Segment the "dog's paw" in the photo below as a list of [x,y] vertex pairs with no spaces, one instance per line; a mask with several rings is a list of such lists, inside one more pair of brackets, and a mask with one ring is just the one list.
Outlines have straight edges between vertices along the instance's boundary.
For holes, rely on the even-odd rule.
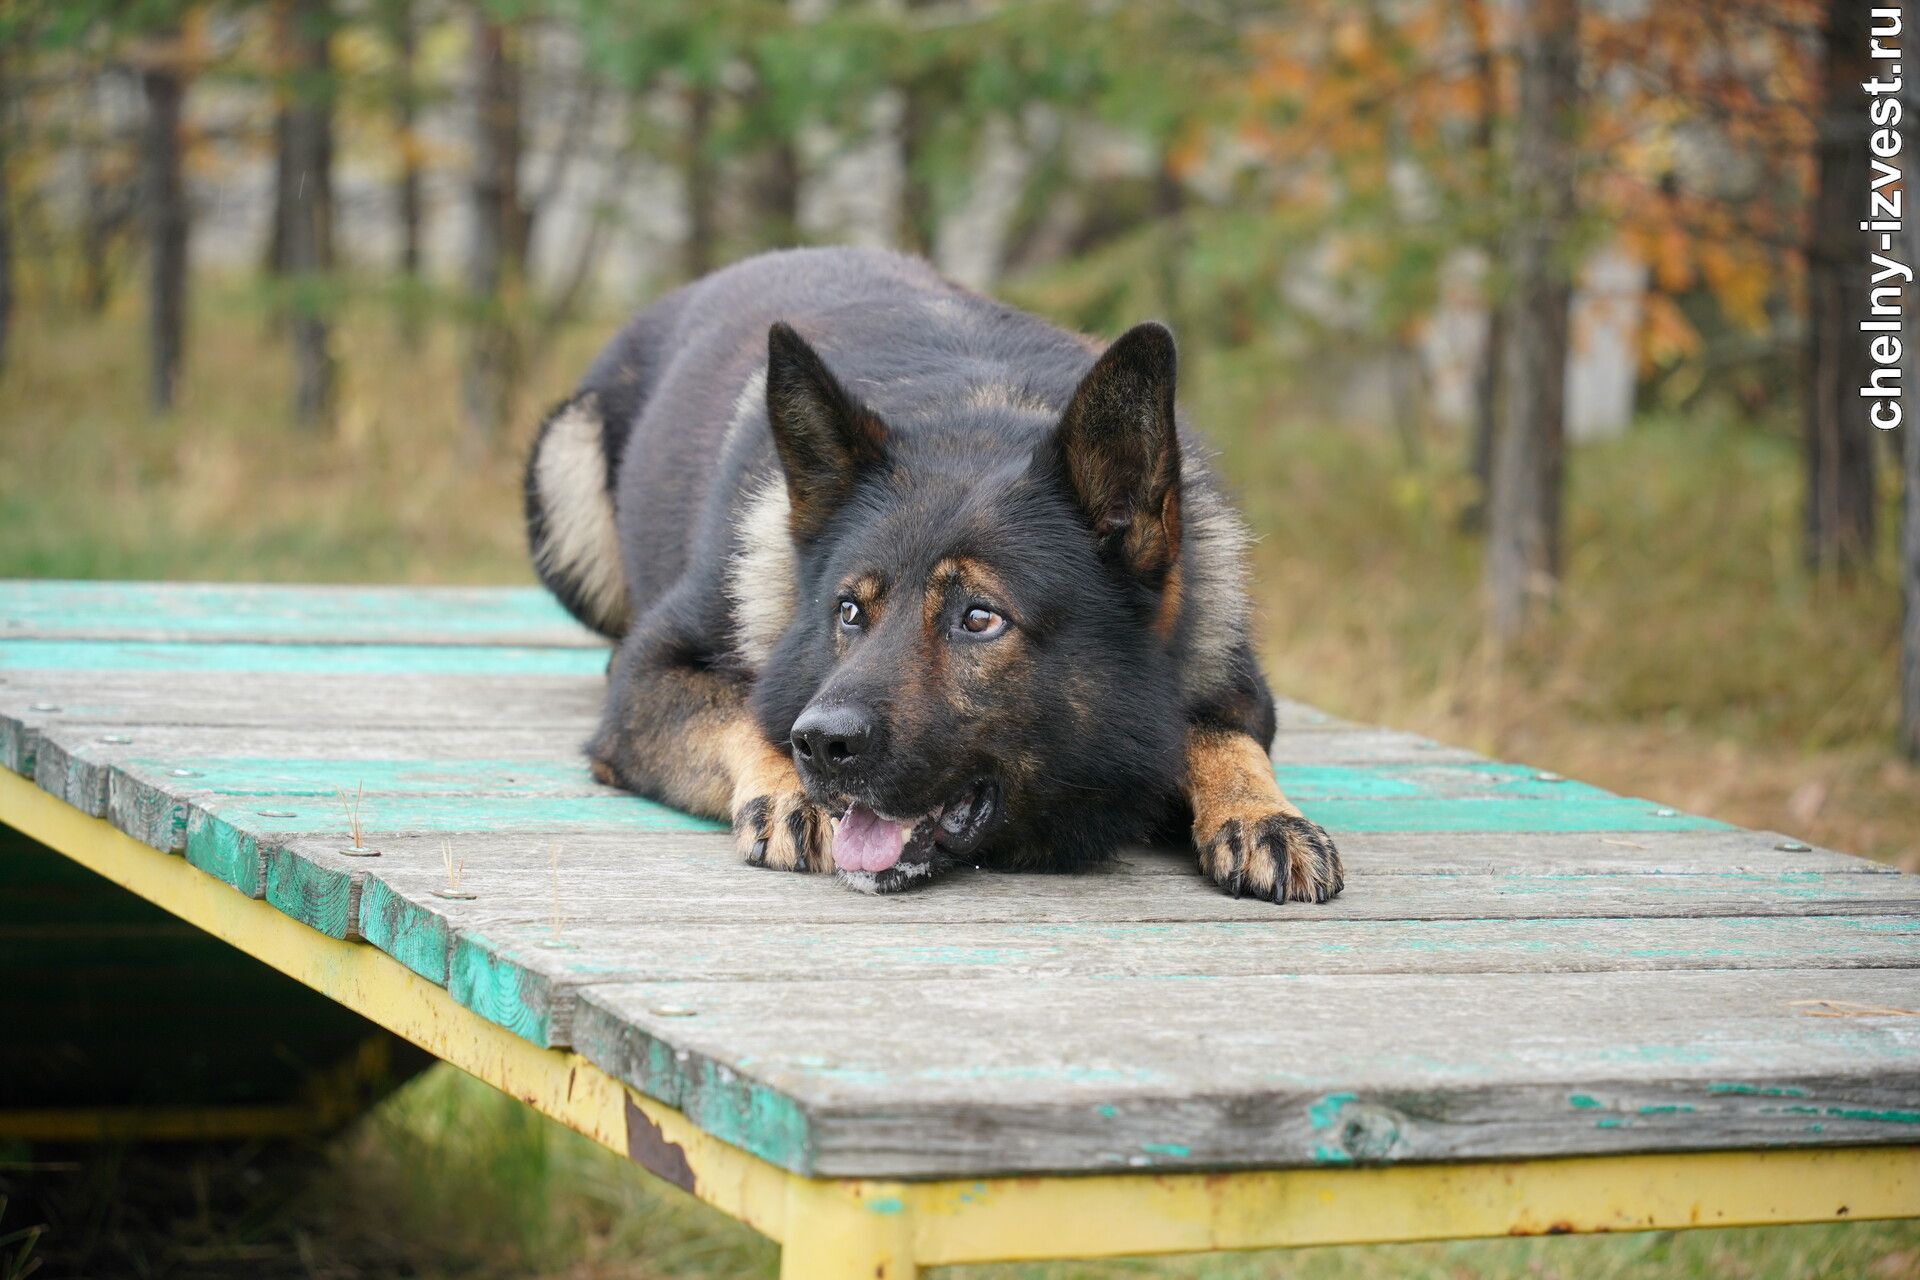
[[800,872],[832,870],[832,818],[828,811],[814,803],[794,778],[794,785],[742,798],[733,808],[732,825],[735,847],[749,865]]
[[1256,818],[1230,818],[1209,832],[1194,832],[1202,870],[1234,897],[1252,896],[1275,902],[1294,901],[1324,903],[1344,888],[1344,874],[1340,854],[1323,828],[1296,814],[1276,812]]

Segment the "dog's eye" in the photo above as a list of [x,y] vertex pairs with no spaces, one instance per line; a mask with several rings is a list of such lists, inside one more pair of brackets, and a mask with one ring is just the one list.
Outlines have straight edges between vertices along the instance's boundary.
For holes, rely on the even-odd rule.
[[857,629],[863,626],[865,619],[863,610],[857,602],[846,598],[839,603],[838,620],[842,628]]
[[1005,617],[992,610],[981,606],[973,606],[968,609],[960,622],[960,628],[970,636],[983,639],[992,638],[1002,633],[1007,625]]

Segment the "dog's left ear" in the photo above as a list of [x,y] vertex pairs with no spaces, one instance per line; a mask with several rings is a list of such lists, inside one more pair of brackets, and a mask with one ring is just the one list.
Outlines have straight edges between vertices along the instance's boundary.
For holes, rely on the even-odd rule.
[[1172,334],[1159,323],[1144,323],[1129,330],[1113,343],[1081,381],[1047,447],[1052,465],[1061,473],[1105,550],[1148,585],[1159,588],[1177,558],[1180,535],[1180,454],[1175,422],[1176,351]]
[[770,428],[789,488],[791,533],[803,541],[818,534],[864,474],[880,466],[887,457],[887,429],[879,417],[845,390],[812,346],[787,324],[778,321],[769,329],[766,398]]

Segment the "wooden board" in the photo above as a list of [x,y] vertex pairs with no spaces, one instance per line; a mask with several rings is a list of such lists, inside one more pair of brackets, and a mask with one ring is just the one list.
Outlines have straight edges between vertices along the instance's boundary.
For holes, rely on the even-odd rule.
[[[1132,850],[1108,866],[1068,878],[962,871],[924,890],[882,899],[739,864],[717,825],[596,785],[577,751],[598,716],[605,652],[527,593],[6,585],[0,588],[0,674],[0,766],[321,932],[382,949],[487,1018],[540,1045],[569,1046],[728,1141],[797,1172],[920,1178],[1042,1171],[1247,1167],[1920,1140],[1920,1011],[1920,978],[1920,879],[1828,851],[1284,702],[1274,756],[1281,784],[1341,841],[1349,886],[1332,904],[1279,907],[1220,895],[1179,851]],[[356,795],[369,857],[353,852],[340,792]]]
[[1299,975],[1168,980],[1131,977],[890,981],[865,975],[832,982],[666,983],[589,988],[575,1022],[575,1040],[589,1057],[697,1117],[771,1146],[800,1141],[810,1169],[840,1175],[876,1174],[908,1164],[920,1175],[1267,1164],[1281,1151],[1287,1163],[1331,1164],[1757,1146],[1913,1142],[1920,1123],[1920,1017],[1809,1019],[1798,1000],[1912,1006],[1918,985],[1911,970],[1579,974]]
[[539,589],[355,586],[298,586],[62,581],[0,582],[0,638],[48,640],[435,643],[600,647],[605,642],[574,621],[549,594]]

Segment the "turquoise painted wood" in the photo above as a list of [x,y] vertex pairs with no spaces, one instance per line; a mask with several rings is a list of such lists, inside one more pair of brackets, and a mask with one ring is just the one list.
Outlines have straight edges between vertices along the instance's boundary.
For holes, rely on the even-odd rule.
[[461,644],[510,643],[600,647],[604,642],[579,625],[544,590],[485,588],[332,587],[67,581],[0,581],[0,636],[51,638],[225,639],[384,642],[424,636]]
[[[332,937],[364,940],[528,1041],[572,1048],[726,1140],[802,1173],[914,1177],[997,1172],[1233,1167],[1911,1140],[1920,1119],[1920,1048],[1908,1010],[1920,1006],[1920,884],[1817,850],[1807,871],[1779,860],[1800,845],[1528,768],[1455,754],[1415,762],[1308,708],[1287,709],[1276,776],[1305,811],[1368,857],[1329,907],[1232,902],[1166,855],[1143,855],[1110,873],[1040,878],[965,872],[896,899],[859,898],[825,877],[780,876],[739,865],[718,825],[593,783],[579,756],[608,652],[540,593],[526,590],[0,583],[0,764],[29,771],[46,756],[45,784],[213,877]],[[487,741],[490,680],[551,715],[516,742]],[[222,747],[220,720],[181,717],[219,689],[218,717],[285,700],[298,717],[249,716]],[[358,793],[369,858],[350,857],[340,791]],[[1822,1001],[1884,1011],[1816,1019]],[[1552,846],[1551,868],[1527,866],[1534,838]],[[407,691],[402,716],[365,717]]]
[[40,669],[91,672],[195,672],[319,676],[462,674],[466,675],[587,676],[603,675],[608,662],[604,648],[508,646],[470,646],[458,644],[355,644],[211,642],[206,644],[109,641],[0,640],[0,671]]
[[[436,804],[427,797],[484,795],[501,799],[491,810],[505,824],[533,829],[588,831],[642,824],[645,829],[717,829],[593,783],[583,762],[484,759],[421,761],[205,757],[175,775],[191,788],[215,794],[321,798],[325,805],[292,807],[288,817],[273,816],[267,830],[313,832],[337,824],[339,791],[372,795],[365,805],[367,825],[388,830],[455,830],[467,807]],[[1682,831],[1722,828],[1723,824],[1510,765],[1490,763],[1362,766],[1283,766],[1275,771],[1289,795],[1328,830],[1366,832]],[[134,763],[152,770],[166,767],[166,761],[148,758]]]

